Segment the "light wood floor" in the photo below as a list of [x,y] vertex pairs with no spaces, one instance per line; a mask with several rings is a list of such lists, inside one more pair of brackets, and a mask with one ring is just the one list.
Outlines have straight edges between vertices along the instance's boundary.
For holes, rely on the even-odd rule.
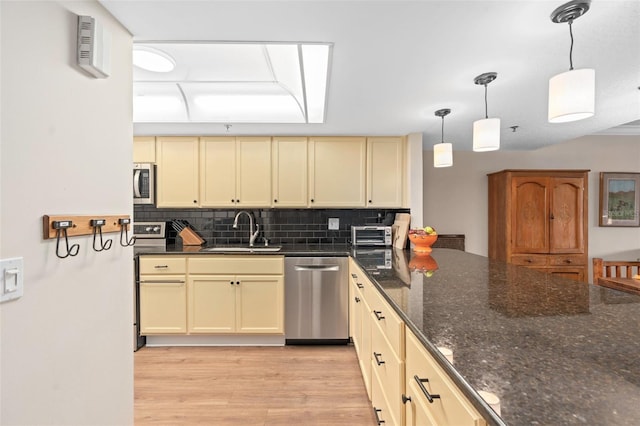
[[367,396],[353,346],[285,346],[281,347],[191,347],[143,348],[135,353],[135,424],[191,425],[196,424],[217,425],[328,425],[371,426],[376,424],[370,402]]

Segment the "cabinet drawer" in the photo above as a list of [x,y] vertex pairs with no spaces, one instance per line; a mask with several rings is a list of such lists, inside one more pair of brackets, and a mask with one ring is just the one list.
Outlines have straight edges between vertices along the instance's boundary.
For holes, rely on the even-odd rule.
[[380,380],[379,376],[374,372],[371,379],[372,383],[371,398],[372,403],[378,425],[382,425],[389,426],[387,425],[399,426],[402,424],[395,418],[394,418],[387,401],[384,390],[384,385]]
[[388,408],[393,418],[401,422],[404,409],[402,402],[401,396],[404,389],[404,363],[398,357],[395,350],[391,348],[389,343],[383,333],[379,324],[373,323],[371,327],[372,338],[371,351],[371,363],[373,374],[378,376],[387,402]]
[[[430,414],[439,426],[453,425],[457,426],[470,425],[478,426],[486,424],[484,420],[448,376],[436,362],[412,333],[407,332],[406,368],[406,381],[407,387],[417,388],[421,390],[416,397],[424,406],[428,407]],[[430,395],[439,395],[439,398],[433,398],[433,402],[429,402],[421,388],[421,384]]]
[[546,266],[548,263],[548,257],[545,255],[536,255],[530,254],[532,255],[515,255],[511,257],[511,263],[516,265],[531,266]]
[[182,274],[186,273],[186,261],[185,257],[158,256],[158,257],[141,256],[139,262],[139,270],[140,274]]
[[223,255],[221,256],[196,256],[188,258],[189,274],[196,274],[273,274],[280,275],[284,273],[284,264],[282,256],[261,256],[257,255],[241,256]]
[[582,255],[554,255],[549,257],[549,265],[554,266],[578,266],[585,265],[585,257]]
[[393,350],[400,359],[404,359],[404,323],[383,297],[377,290],[372,288],[370,292],[365,297],[370,306],[373,323],[378,325],[389,342]]

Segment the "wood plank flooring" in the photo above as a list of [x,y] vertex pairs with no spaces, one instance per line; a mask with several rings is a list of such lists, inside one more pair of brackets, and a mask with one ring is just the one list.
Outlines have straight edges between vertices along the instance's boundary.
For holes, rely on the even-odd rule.
[[350,346],[286,346],[282,347],[183,347],[143,348],[135,353],[135,425],[260,425],[266,426],[285,425],[328,425],[371,426],[376,424],[370,401],[367,396],[354,348]]

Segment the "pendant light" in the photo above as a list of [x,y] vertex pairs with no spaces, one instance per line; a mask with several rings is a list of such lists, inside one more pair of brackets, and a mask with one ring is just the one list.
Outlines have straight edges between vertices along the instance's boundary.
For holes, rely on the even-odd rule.
[[445,167],[449,167],[453,165],[452,144],[444,142],[444,117],[452,111],[449,109],[441,109],[436,111],[435,110],[435,115],[442,118],[441,143],[434,145],[434,167],[438,168]]
[[549,80],[548,122],[553,123],[561,123],[575,121],[588,118],[594,115],[595,105],[595,69],[582,69],[574,70],[572,57],[574,38],[573,40],[572,25],[573,21],[588,11],[590,6],[590,0],[574,0],[556,8],[550,16],[553,23],[568,23],[571,40],[569,55],[570,69],[566,72],[556,75]]
[[475,121],[473,125],[473,151],[480,152],[498,150],[500,147],[500,118],[488,118],[487,89],[487,85],[497,78],[497,72],[489,72],[479,75],[474,79],[474,83],[478,85],[484,85],[485,91],[485,119]]

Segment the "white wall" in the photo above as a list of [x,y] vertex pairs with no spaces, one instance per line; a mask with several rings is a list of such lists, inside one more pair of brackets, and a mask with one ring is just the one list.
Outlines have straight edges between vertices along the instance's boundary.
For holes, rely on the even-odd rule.
[[533,151],[513,152],[502,151],[479,153],[454,151],[454,167],[437,169],[431,167],[433,151],[424,151],[424,185],[425,189],[424,224],[433,226],[441,233],[455,233],[466,234],[466,251],[487,256],[488,250],[488,215],[487,174],[504,169],[589,169],[589,227],[588,231],[589,245],[589,257],[632,260],[640,258],[640,228],[598,227],[599,172],[640,172],[640,136],[589,136]]
[[[1,330],[0,351],[0,423],[4,425],[90,425],[95,424],[124,425],[133,423],[132,285],[133,281],[132,249],[119,246],[116,234],[106,234],[116,239],[110,252],[96,253],[91,249],[91,237],[73,237],[72,242],[82,245],[77,257],[60,259],[55,256],[55,240],[43,240],[41,219],[43,214],[133,214],[129,186],[132,152],[131,35],[94,0],[70,2],[48,1],[1,1],[1,104],[0,233],[2,237],[0,258],[24,256],[25,276],[23,298],[0,305]],[[98,19],[112,35],[112,76],[103,80],[92,78],[76,65],[77,15],[90,15]]]

